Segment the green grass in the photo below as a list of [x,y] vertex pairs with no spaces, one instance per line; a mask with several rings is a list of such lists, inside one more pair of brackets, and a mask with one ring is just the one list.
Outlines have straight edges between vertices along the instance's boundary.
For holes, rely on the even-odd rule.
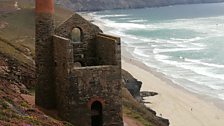
[[28,89],[29,93],[33,96],[35,96],[35,87]]
[[141,104],[134,99],[126,88],[123,88],[122,91],[123,108],[123,113],[128,116],[132,118],[137,120],[145,126],[155,126],[151,123],[153,116],[150,114],[149,114],[148,110]]
[[0,30],[0,37],[3,38],[8,41],[15,46],[21,49],[21,51],[25,47],[29,48],[33,55],[34,53],[34,42],[35,32],[34,15],[35,15],[33,10],[31,9],[23,9],[25,10],[18,11],[14,13],[8,14],[5,15],[0,17],[0,20],[4,21],[2,22],[7,22],[7,24],[6,28]]
[[30,59],[29,60],[25,54],[14,46],[5,41],[2,41],[0,38],[0,46],[1,44],[0,48],[0,52],[5,54],[13,58],[18,60],[19,61],[23,64],[32,64],[32,61]]
[[[30,6],[32,6],[33,5],[21,3],[24,6],[29,6],[31,7],[26,7],[25,8],[27,9],[22,9],[22,10],[11,13],[0,15],[0,21],[8,23],[6,27],[2,29],[0,29],[0,43],[1,47],[0,48],[0,52],[12,57],[23,63],[33,65],[33,63],[32,59],[34,59],[35,55],[35,14],[34,9]],[[70,17],[73,13],[60,7],[56,7],[55,20],[56,26]],[[25,1],[27,0],[22,0]]]
[[0,105],[1,105],[3,109],[7,109],[8,107],[8,106],[5,102],[4,100],[0,100]]
[[125,106],[123,106],[123,112],[129,117],[135,119],[145,126],[152,126],[150,122],[143,118],[143,117],[139,112],[135,111],[134,110],[129,108]]

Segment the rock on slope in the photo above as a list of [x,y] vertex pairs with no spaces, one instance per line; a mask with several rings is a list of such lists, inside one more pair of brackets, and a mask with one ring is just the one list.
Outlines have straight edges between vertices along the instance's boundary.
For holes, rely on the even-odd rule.
[[95,11],[100,10],[115,9],[133,8],[152,7],[165,6],[169,5],[182,4],[187,4],[206,3],[211,3],[220,2],[224,2],[224,0],[56,0],[58,5],[59,4],[60,4],[68,8],[70,8],[77,11]]
[[65,122],[58,121],[46,115],[42,112],[40,111],[34,106],[25,101],[21,94],[25,94],[31,96],[29,92],[27,87],[33,88],[34,84],[34,76],[34,72],[32,67],[25,66],[19,63],[17,60],[5,55],[5,54],[0,53],[0,126],[57,126],[70,125]]

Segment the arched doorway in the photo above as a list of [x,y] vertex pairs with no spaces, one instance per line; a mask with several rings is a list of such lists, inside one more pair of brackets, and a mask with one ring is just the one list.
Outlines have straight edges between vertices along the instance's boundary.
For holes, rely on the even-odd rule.
[[103,121],[102,108],[102,104],[98,101],[96,101],[92,103],[91,108],[91,123],[92,125],[90,126],[102,126],[103,125]]

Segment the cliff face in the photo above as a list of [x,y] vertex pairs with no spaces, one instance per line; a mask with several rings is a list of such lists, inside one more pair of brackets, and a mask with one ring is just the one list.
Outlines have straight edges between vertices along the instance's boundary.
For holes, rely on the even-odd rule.
[[103,0],[56,0],[57,4],[59,4],[77,11],[95,11],[100,10],[117,9],[136,8],[149,7],[153,7],[164,6],[180,4],[188,4],[205,3],[209,3],[224,2],[224,0],[105,0],[107,1]]

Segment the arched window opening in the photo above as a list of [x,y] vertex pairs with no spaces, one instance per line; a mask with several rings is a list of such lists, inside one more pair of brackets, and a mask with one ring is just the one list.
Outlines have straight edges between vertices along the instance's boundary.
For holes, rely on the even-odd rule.
[[81,42],[81,35],[82,37],[81,29],[79,28],[74,28],[71,33],[71,40],[74,42]]
[[102,126],[103,124],[103,118],[102,109],[102,105],[99,101],[95,101],[91,106],[91,123],[92,125],[90,126]]

